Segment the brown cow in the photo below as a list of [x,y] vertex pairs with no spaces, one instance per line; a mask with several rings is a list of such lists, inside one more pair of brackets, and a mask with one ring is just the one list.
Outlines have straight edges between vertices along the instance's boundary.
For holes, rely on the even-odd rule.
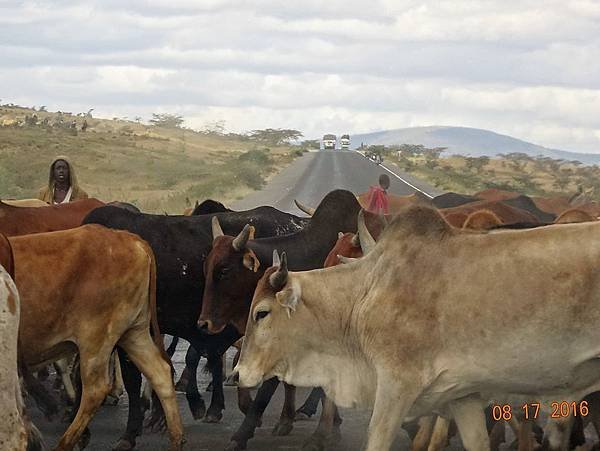
[[74,228],[79,226],[86,215],[91,211],[96,208],[104,205],[104,203],[94,198],[90,198],[71,202],[70,203],[43,207],[19,207],[9,206],[0,200],[0,232],[8,236],[15,236],[28,234],[61,230]]
[[551,213],[558,216],[566,210],[572,207],[567,197],[560,197],[555,197],[546,198],[542,197],[533,197],[531,198],[538,208],[546,212]]
[[[409,205],[421,205],[433,207],[434,206],[430,198],[417,191],[411,195],[403,196],[392,194],[388,194],[388,214],[396,214],[403,208]],[[369,192],[364,192],[357,196],[359,202],[362,208],[366,210],[369,206]]]
[[[56,450],[72,450],[90,420],[110,390],[109,360],[115,345],[121,347],[151,382],[164,408],[170,434],[171,450],[181,450],[183,435],[181,421],[176,402],[169,364],[162,348],[156,318],[155,294],[156,290],[156,268],[153,254],[147,243],[137,236],[127,232],[111,230],[97,225],[85,225],[76,229],[8,238],[13,250],[15,265],[15,280],[21,296],[21,341],[24,361],[28,366],[39,367],[79,352],[82,387],[81,403],[73,421],[61,439]],[[150,337],[150,325],[157,343]]]

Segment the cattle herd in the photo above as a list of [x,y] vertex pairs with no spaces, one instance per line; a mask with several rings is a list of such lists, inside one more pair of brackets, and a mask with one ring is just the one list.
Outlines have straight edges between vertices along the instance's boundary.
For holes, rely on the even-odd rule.
[[[536,198],[491,188],[471,196],[447,193],[432,199],[418,193],[408,196],[390,196],[388,215],[364,211],[367,199],[344,190],[330,191],[316,209],[298,204],[308,217],[300,217],[266,206],[235,212],[210,199],[181,216],[145,214],[129,204],[88,199],[52,206],[31,201],[0,201],[0,450],[38,450],[46,445],[24,408],[38,408],[50,419],[60,411],[54,394],[42,380],[47,367],[53,364],[74,405],[68,427],[54,450],[83,448],[92,438],[86,425],[121,380],[128,397],[128,420],[113,449],[132,450],[144,427],[144,412],[152,405],[145,424],[169,433],[169,450],[183,449],[184,433],[175,395],[171,357],[178,338],[190,342],[181,381],[192,416],[211,424],[222,420],[224,407],[224,353],[236,345],[238,405],[246,417],[222,448],[230,451],[246,449],[280,380],[285,386],[285,403],[273,434],[288,435],[297,419],[314,415],[320,402],[323,408],[317,428],[301,448],[305,451],[327,450],[339,440],[342,420],[337,406],[372,409],[365,451],[388,451],[401,427],[412,439],[411,450],[442,450],[456,433],[467,451],[499,449],[507,425],[514,430],[519,450],[537,449],[564,450],[586,445],[583,430],[591,423],[600,432],[600,328],[595,327],[600,315],[600,205],[581,194],[568,198]],[[203,356],[212,376],[212,395],[207,409],[198,389],[195,370]],[[295,386],[314,388],[304,405],[295,409]],[[174,336],[174,344],[164,351],[163,334]],[[142,373],[149,384],[142,391]]]

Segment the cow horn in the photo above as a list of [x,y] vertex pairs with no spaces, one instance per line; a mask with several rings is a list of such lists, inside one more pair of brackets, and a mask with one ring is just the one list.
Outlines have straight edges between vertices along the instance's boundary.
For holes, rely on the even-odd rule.
[[337,256],[339,260],[342,264],[346,264],[351,263],[357,260],[357,258],[345,257],[347,256],[340,255],[338,254]]
[[269,278],[270,285],[277,291],[279,291],[284,287],[287,282],[288,271],[287,266],[287,257],[285,252],[282,252],[280,264],[278,270],[273,273]]
[[315,209],[304,205],[297,200],[295,199],[294,201],[297,207],[302,211],[310,216],[313,216],[315,212]]
[[212,230],[213,240],[217,239],[216,238],[224,235],[218,219],[216,216],[213,216],[211,222],[212,226]]
[[356,247],[360,247],[360,241],[359,234],[357,233],[352,237],[351,242],[352,246]]
[[250,237],[251,229],[249,224],[246,224],[241,232],[234,239],[232,243],[234,250],[239,251],[245,248],[248,241]]
[[273,252],[273,261],[272,265],[273,267],[277,267],[280,266],[280,258],[278,253],[276,249],[274,249]]
[[364,214],[364,210],[360,210],[358,217],[358,233],[360,241],[361,248],[364,255],[368,254],[372,250],[376,243],[374,239],[368,230],[365,223]]

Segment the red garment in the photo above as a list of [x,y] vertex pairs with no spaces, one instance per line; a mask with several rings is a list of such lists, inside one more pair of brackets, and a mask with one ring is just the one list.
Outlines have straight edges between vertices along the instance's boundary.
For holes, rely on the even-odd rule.
[[388,214],[388,199],[386,191],[380,186],[376,185],[369,188],[368,201],[368,206],[367,211],[377,214]]

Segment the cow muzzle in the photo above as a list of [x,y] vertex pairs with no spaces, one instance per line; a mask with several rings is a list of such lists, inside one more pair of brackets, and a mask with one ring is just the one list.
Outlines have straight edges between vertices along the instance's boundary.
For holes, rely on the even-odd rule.
[[197,329],[202,332],[204,333],[211,334],[217,334],[223,331],[223,330],[226,326],[227,325],[223,325],[218,327],[216,327],[212,320],[207,320],[199,319],[197,323]]

